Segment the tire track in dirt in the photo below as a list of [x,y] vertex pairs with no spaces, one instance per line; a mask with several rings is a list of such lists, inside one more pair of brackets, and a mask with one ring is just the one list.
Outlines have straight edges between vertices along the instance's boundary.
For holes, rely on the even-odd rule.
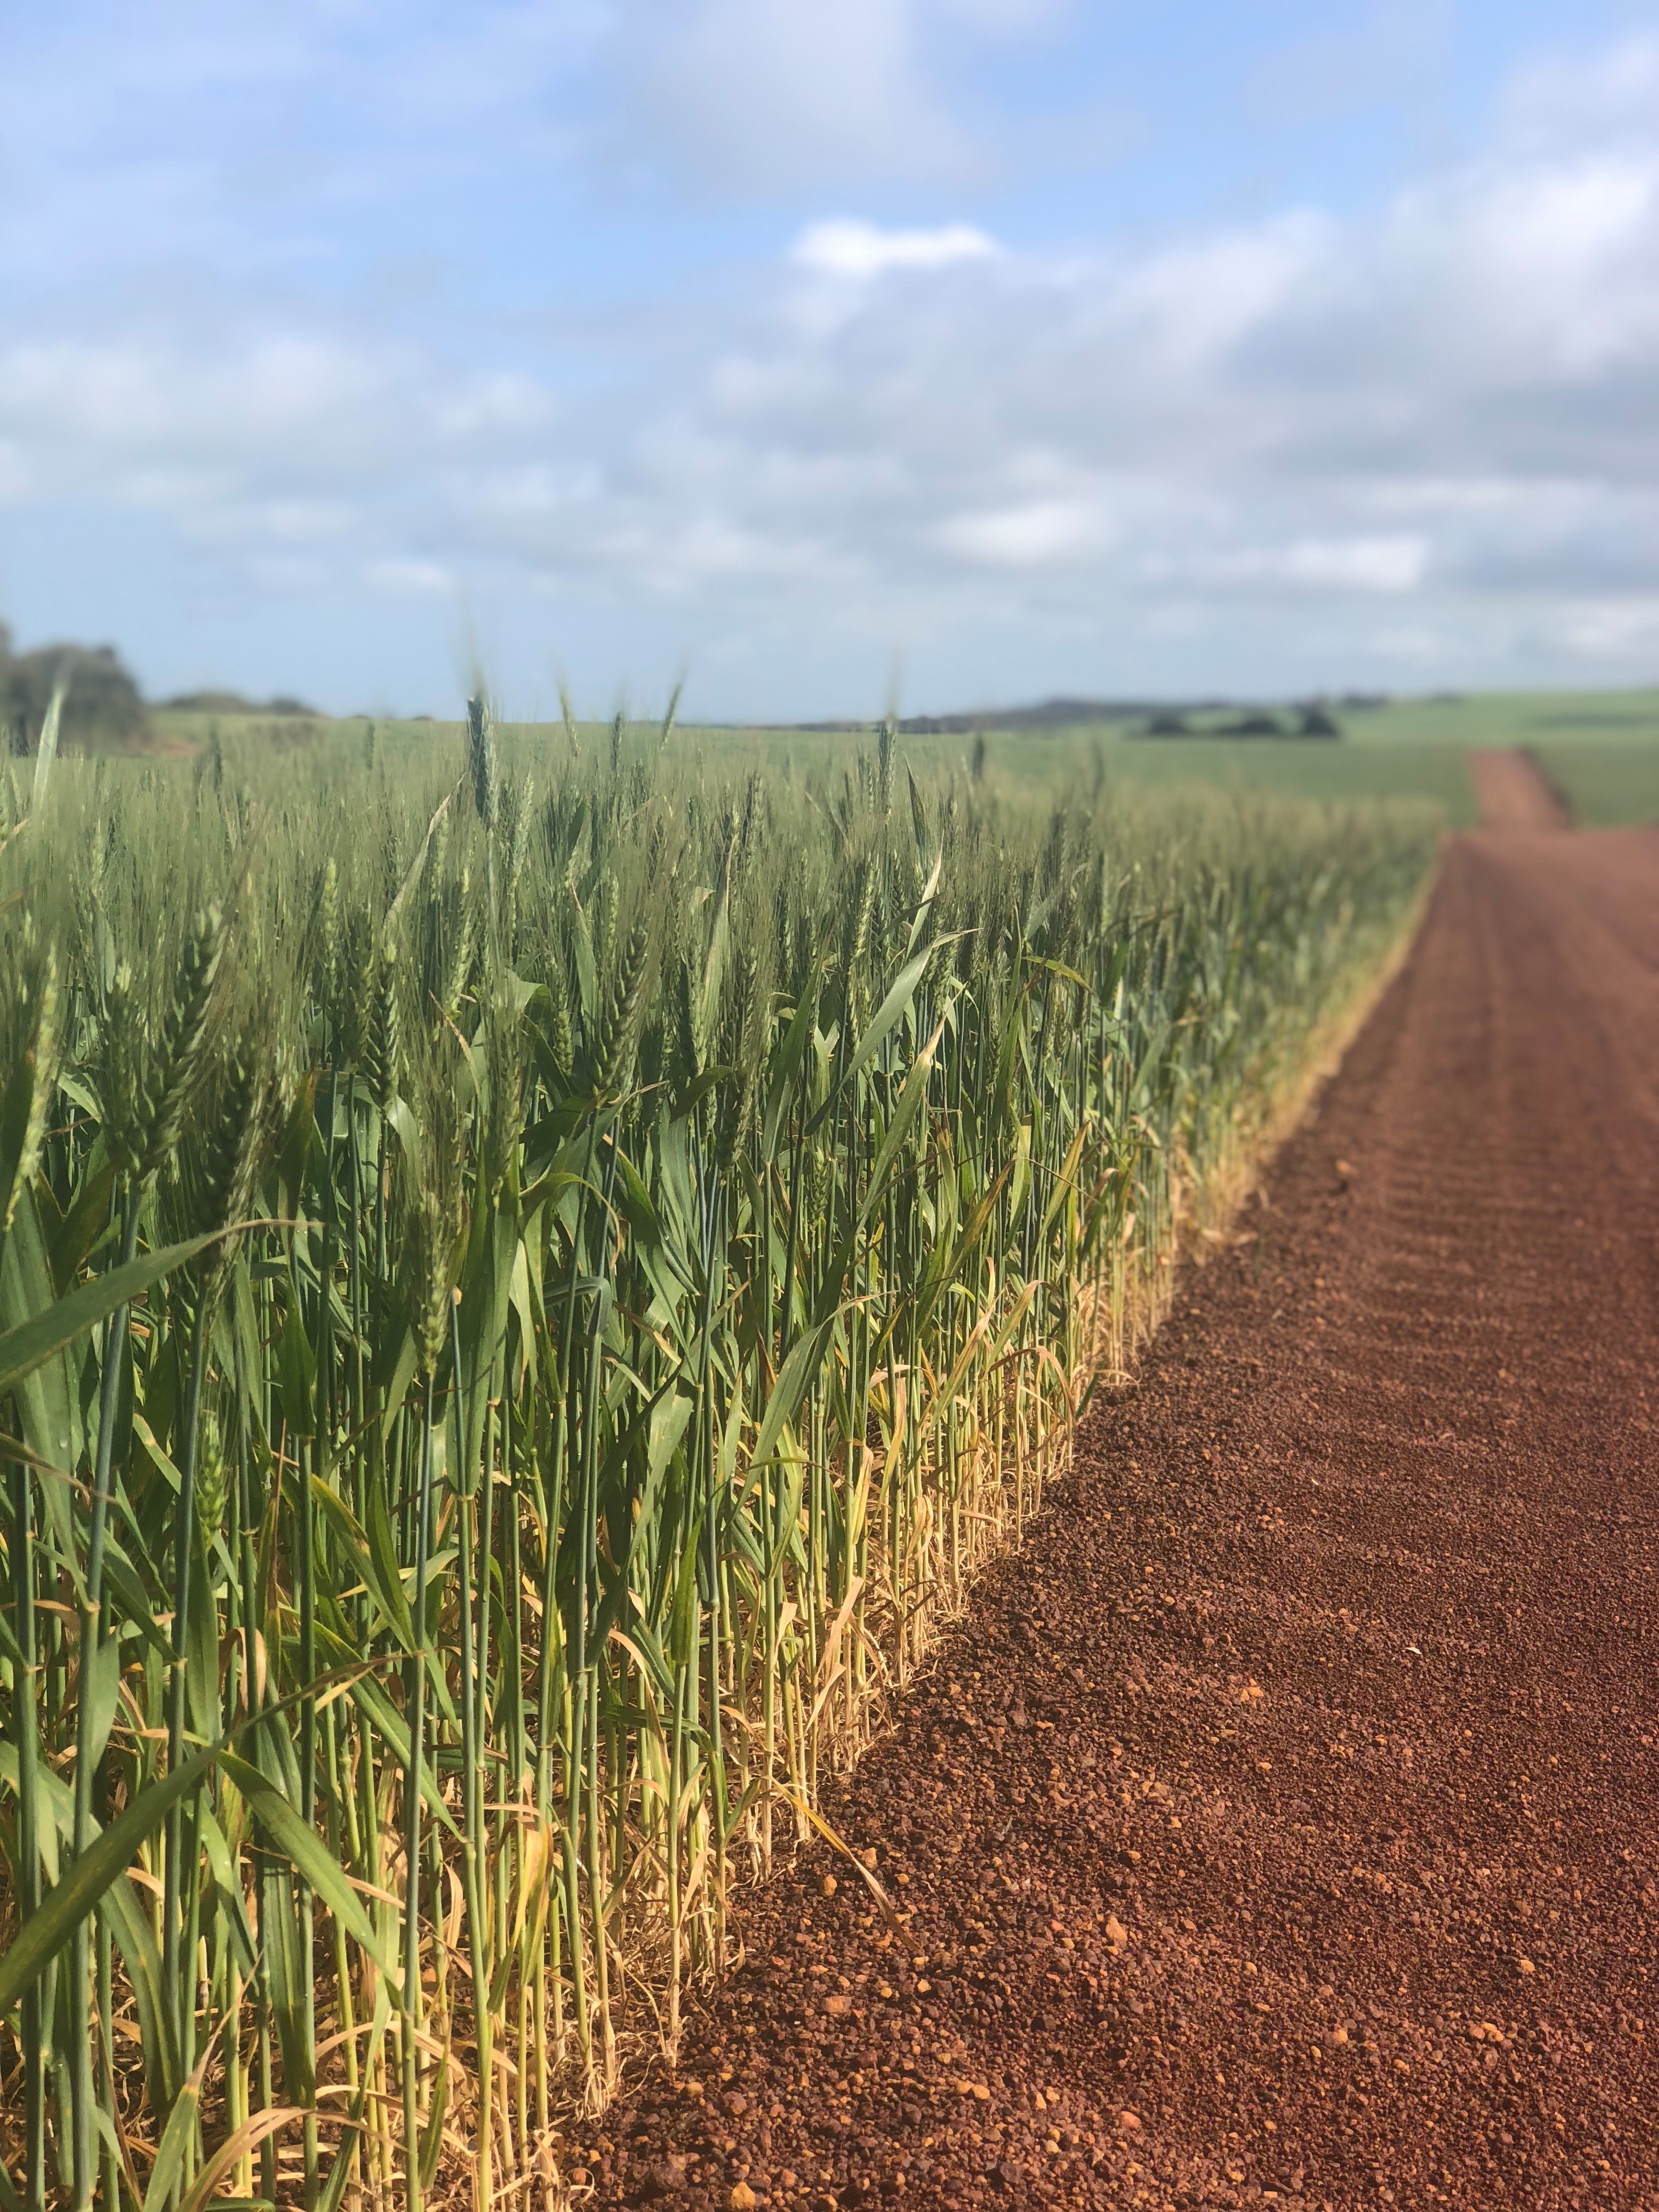
[[1659,836],[1478,831],[1453,842],[1413,955],[1241,1223],[1240,1241],[1194,1277],[1147,1358],[1139,1395],[1085,1422],[1073,1468],[1023,1552],[988,1574],[964,1621],[826,1814],[878,1867],[904,1917],[895,1937],[823,1847],[738,1903],[748,1957],[688,2027],[677,2078],[651,2069],[571,2150],[603,2203],[1129,2206],[1658,2207],[1659,1632],[1653,1428],[1659,1375]]

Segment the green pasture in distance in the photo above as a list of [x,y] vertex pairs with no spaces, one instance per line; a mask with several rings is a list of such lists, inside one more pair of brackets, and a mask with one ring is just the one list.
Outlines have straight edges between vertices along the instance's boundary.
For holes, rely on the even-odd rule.
[[[1097,774],[1120,787],[1164,793],[1186,788],[1340,804],[1376,799],[1426,799],[1440,805],[1454,824],[1474,819],[1474,805],[1462,747],[1418,740],[1361,744],[1347,740],[1141,737],[1135,724],[1104,723],[1072,728],[1000,730],[988,726],[983,733],[987,773],[991,778],[1060,793],[1080,781],[1091,785]],[[670,743],[704,745],[711,755],[753,762],[785,773],[818,772],[875,742],[874,732],[723,728],[678,731]],[[967,767],[975,752],[975,732],[900,732],[898,756],[921,774]]]
[[[1425,742],[1359,745],[1348,741],[1199,738],[1108,739],[1103,754],[1109,779],[1161,791],[1187,786],[1339,804],[1382,799],[1423,799],[1438,803],[1451,824],[1461,825],[1474,819],[1473,795],[1462,750]],[[1018,739],[991,740],[992,762]]]
[[[1341,739],[1142,736],[1139,719],[1065,728],[985,732],[990,774],[1060,788],[1093,774],[1097,758],[1110,781],[1136,787],[1223,789],[1334,803],[1377,799],[1424,799],[1440,805],[1450,826],[1468,826],[1477,814],[1465,757],[1470,750],[1521,746],[1567,757],[1552,769],[1585,821],[1635,820],[1659,811],[1650,793],[1659,793],[1659,688],[1620,691],[1475,693],[1393,700],[1374,706],[1334,706]],[[776,763],[822,767],[837,749],[873,738],[844,732],[730,729],[684,733],[699,743]],[[971,733],[902,733],[900,752],[920,770],[967,761],[975,742]],[[1194,729],[1237,714],[1235,708],[1188,717]]]
[[[1659,818],[1659,688],[1614,691],[1469,693],[1390,700],[1373,706],[1335,705],[1344,736],[1339,740],[1139,736],[1139,720],[985,732],[988,771],[994,777],[1059,790],[1101,772],[1127,788],[1221,790],[1331,803],[1416,797],[1438,804],[1453,827],[1473,822],[1475,811],[1464,757],[1470,750],[1520,745],[1534,749],[1585,823],[1616,823]],[[873,743],[874,731],[682,726],[669,742],[702,748],[711,757],[763,765],[786,776],[817,772]],[[161,749],[197,749],[216,721],[226,739],[262,738],[278,747],[363,740],[369,725],[363,716],[327,720],[158,710],[152,718]],[[921,773],[967,764],[975,746],[973,732],[903,732],[900,756]],[[460,737],[459,720],[386,720],[378,723],[381,743],[392,747]],[[501,725],[503,739],[557,759],[566,741],[558,723]],[[633,729],[648,728],[655,716],[641,711]],[[1224,716],[1192,714],[1194,729]]]
[[[1121,724],[1068,729],[984,732],[986,773],[991,779],[1059,794],[1099,775],[1121,788],[1166,793],[1183,789],[1341,804],[1379,799],[1425,799],[1440,805],[1453,825],[1474,820],[1474,806],[1462,749],[1425,742],[1359,745],[1343,740],[1130,737]],[[702,745],[712,757],[762,764],[784,775],[819,773],[876,742],[873,732],[689,728],[676,732],[670,744]],[[975,754],[975,733],[901,732],[898,757],[921,775],[967,767]],[[562,732],[526,732],[538,741],[562,744]]]
[[165,755],[195,751],[208,743],[216,731],[227,744],[256,739],[269,742],[276,750],[309,744],[324,732],[332,733],[365,726],[354,717],[338,720],[325,716],[274,715],[265,711],[229,712],[161,706],[149,708],[149,737],[146,750]]
[[[1439,805],[1453,826],[1474,820],[1474,803],[1460,747],[1418,740],[1383,744],[1323,740],[1140,738],[1126,734],[1127,725],[1101,724],[1075,729],[985,731],[985,771],[993,781],[1060,793],[1099,775],[1127,792],[1221,791],[1339,804],[1378,799],[1425,799]],[[874,731],[684,726],[671,734],[670,747],[700,749],[713,761],[763,767],[787,780],[820,775],[876,743]],[[158,750],[196,750],[207,743],[215,724],[227,744],[268,744],[276,749],[365,744],[370,725],[362,716],[328,720],[170,712],[154,717]],[[975,749],[975,733],[902,732],[898,757],[922,776],[969,767]],[[499,724],[505,759],[562,761],[568,744],[561,724]],[[392,751],[438,741],[459,745],[464,731],[459,721],[387,720],[376,724],[380,744]],[[651,722],[642,714],[630,732],[635,745]],[[583,724],[583,738],[591,739],[597,726]]]
[[[1466,756],[1474,750],[1524,746],[1535,751],[1587,825],[1659,819],[1659,688],[1617,691],[1475,693],[1396,700],[1367,707],[1334,707],[1344,735],[1339,741],[1206,737],[1147,738],[1128,733],[1140,726],[1124,722],[1066,732],[992,732],[987,740],[991,764],[1005,772],[1047,775],[1059,783],[1088,765],[1093,745],[1101,745],[1109,775],[1127,784],[1217,787],[1339,803],[1368,799],[1420,798],[1439,804],[1450,826],[1467,826],[1477,817]],[[1222,717],[1189,716],[1195,727]]]
[[1531,750],[1567,799],[1577,820],[1587,826],[1614,826],[1659,820],[1659,688],[1619,691],[1479,694],[1456,702],[1407,701],[1352,719],[1347,726],[1354,737],[1400,740],[1418,737],[1470,749],[1518,745]]
[[1614,827],[1659,822],[1659,741],[1611,743],[1577,742],[1550,746],[1540,744],[1535,749],[1540,763],[1565,797],[1577,822],[1586,827]]
[[1369,744],[1412,740],[1474,750],[1520,746],[1565,748],[1583,744],[1659,744],[1659,687],[1623,690],[1488,692],[1399,699],[1376,708],[1338,711],[1348,742]]

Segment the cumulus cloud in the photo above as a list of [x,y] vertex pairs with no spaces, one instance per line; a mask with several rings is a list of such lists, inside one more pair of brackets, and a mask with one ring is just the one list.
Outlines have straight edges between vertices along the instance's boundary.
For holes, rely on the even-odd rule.
[[442,563],[407,556],[374,558],[364,566],[364,580],[374,589],[393,594],[426,599],[454,599],[459,595],[458,580]]
[[635,49],[641,100],[653,123],[707,175],[723,184],[772,188],[817,182],[842,162],[878,164],[883,173],[916,176],[964,166],[968,143],[929,84],[917,51],[917,10],[911,0],[842,0],[832,9],[809,0],[701,0],[701,4],[653,6],[646,12],[649,27]]
[[1184,555],[1159,554],[1149,557],[1145,572],[1148,581],[1162,584],[1183,581],[1207,586],[1237,586],[1299,592],[1393,594],[1413,592],[1424,581],[1430,557],[1430,542],[1421,535],[1297,538],[1286,543],[1207,551],[1200,547]]
[[[13,504],[78,499],[164,516],[227,574],[268,585],[436,599],[483,583],[524,593],[596,593],[715,641],[804,635],[931,640],[940,665],[984,665],[991,639],[1030,668],[1060,641],[1112,640],[1100,662],[1180,689],[1194,672],[1267,683],[1340,680],[1349,672],[1642,672],[1659,649],[1653,551],[1659,538],[1659,44],[1639,40],[1515,89],[1492,144],[1358,217],[1294,210],[1145,244],[1051,253],[1000,240],[966,219],[903,228],[825,214],[776,256],[727,270],[718,302],[649,319],[593,313],[473,358],[437,331],[388,339],[321,307],[47,329],[0,346],[0,483]],[[864,0],[848,20],[880,63],[872,114],[904,79],[921,18],[896,0]],[[817,12],[781,8],[763,51],[812,98]],[[746,21],[746,0],[709,0],[686,20],[715,58]],[[994,28],[1034,21],[1009,0]]]
[[[405,457],[401,445],[434,368],[426,360],[324,328],[267,328],[256,316],[240,327],[205,328],[192,319],[137,331],[91,328],[51,337],[23,337],[0,349],[9,428],[24,455],[25,477],[40,495],[112,492],[155,505],[171,486],[179,508],[190,511],[258,487],[302,499],[330,496],[328,487]],[[480,404],[494,380],[481,380]]]
[[1505,144],[1519,153],[1550,155],[1565,141],[1604,147],[1620,141],[1650,146],[1659,104],[1659,32],[1650,31],[1567,58],[1558,51],[1528,63],[1515,73],[1504,95],[1500,126]]
[[966,562],[991,568],[1040,568],[1082,557],[1098,550],[1109,527],[1103,506],[1085,500],[1049,499],[951,516],[939,525],[933,536],[939,547]]
[[988,157],[983,132],[947,94],[937,58],[944,43],[1001,42],[1029,37],[1070,11],[1061,0],[637,0],[618,21],[623,66],[650,135],[672,145],[706,181],[722,188],[768,193],[832,183],[853,172],[869,178],[961,181],[985,172]]
[[902,270],[934,270],[962,263],[993,258],[999,251],[994,240],[976,227],[964,223],[946,224],[933,228],[884,229],[866,221],[831,219],[810,224],[795,241],[790,258],[803,269],[834,276],[863,279]]

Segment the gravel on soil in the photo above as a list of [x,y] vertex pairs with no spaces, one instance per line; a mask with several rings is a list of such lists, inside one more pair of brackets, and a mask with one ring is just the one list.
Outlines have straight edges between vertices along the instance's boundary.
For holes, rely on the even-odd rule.
[[659,2061],[565,2152],[599,2203],[676,2208],[895,2205],[1410,2207],[1659,2208],[1659,1704],[1654,1431],[1659,1370],[1659,835],[1512,831],[1455,841],[1413,953],[1335,1079],[1150,1350],[1137,1395],[1088,1417],[1072,1469],[1020,1554],[998,1563],[884,1737],[824,1808],[898,1905],[896,1930],[827,1844],[738,1899],[745,1960],[690,2017],[674,2075]]

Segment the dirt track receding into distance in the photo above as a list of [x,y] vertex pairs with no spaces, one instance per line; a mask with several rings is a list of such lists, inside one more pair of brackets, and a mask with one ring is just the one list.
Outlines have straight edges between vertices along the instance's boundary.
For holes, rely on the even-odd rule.
[[1531,755],[1517,750],[1474,752],[1468,759],[1483,826],[1498,830],[1565,829],[1571,826],[1571,817],[1565,798]]
[[690,2025],[677,2077],[648,2069],[577,2147],[601,2203],[1127,2206],[1659,2207],[1659,1620],[1654,1468],[1659,1345],[1659,834],[1509,830],[1455,840],[1413,957],[1240,1225],[1243,1240],[1191,1279],[1130,1402],[1090,1416],[1072,1473],[1021,1554],[996,1566],[926,1680],[828,1810],[909,1916],[896,1941],[825,1847],[739,1903],[748,1958]]

